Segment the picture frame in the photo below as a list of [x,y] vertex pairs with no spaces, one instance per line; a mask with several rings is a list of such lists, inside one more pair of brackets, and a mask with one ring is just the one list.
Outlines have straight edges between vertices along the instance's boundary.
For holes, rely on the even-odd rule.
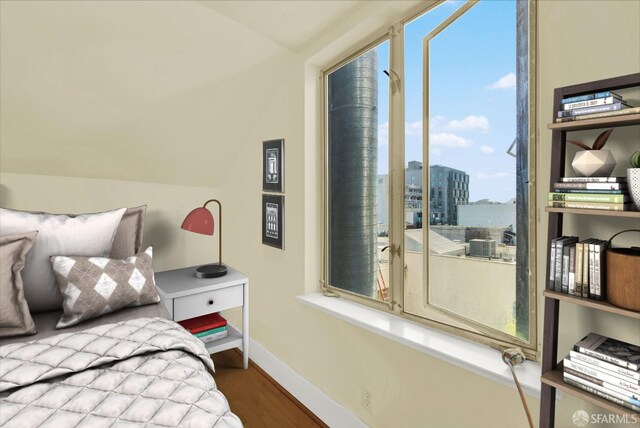
[[284,192],[284,139],[263,141],[263,191],[268,192]]
[[262,243],[279,249],[284,249],[284,195],[274,195],[262,194]]

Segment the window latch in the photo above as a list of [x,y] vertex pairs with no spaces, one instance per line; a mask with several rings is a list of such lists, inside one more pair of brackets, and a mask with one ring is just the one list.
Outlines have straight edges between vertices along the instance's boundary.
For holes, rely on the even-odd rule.
[[400,257],[400,246],[396,246],[395,244],[391,244],[382,248],[381,252],[383,252],[388,249],[390,250],[391,255],[395,255],[399,257]]

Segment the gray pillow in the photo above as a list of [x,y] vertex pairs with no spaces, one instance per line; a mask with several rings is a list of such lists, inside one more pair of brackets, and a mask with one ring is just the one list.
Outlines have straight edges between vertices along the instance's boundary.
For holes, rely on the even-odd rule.
[[42,213],[39,214],[0,208],[0,236],[37,230],[39,232],[31,251],[27,254],[25,266],[22,273],[25,297],[32,313],[62,309],[62,298],[56,284],[49,257],[55,255],[72,255],[105,257],[109,255],[117,228],[123,215],[125,208],[107,212],[73,216]]
[[38,232],[31,232],[0,237],[0,337],[5,337],[36,333],[36,329],[24,296],[22,276],[21,272],[25,265],[25,260],[27,253],[31,248]]
[[155,285],[154,274],[152,266],[152,247],[148,247],[145,251],[136,256],[132,256],[122,260],[97,257],[55,256],[51,257],[51,261],[59,289],[63,297],[63,308],[64,312],[56,328],[68,327],[79,323],[117,310],[129,306],[140,306],[159,302],[159,297]]
[[123,215],[115,236],[109,257],[113,259],[123,259],[138,254],[142,248],[145,215],[146,213],[146,204],[138,207],[127,208]]

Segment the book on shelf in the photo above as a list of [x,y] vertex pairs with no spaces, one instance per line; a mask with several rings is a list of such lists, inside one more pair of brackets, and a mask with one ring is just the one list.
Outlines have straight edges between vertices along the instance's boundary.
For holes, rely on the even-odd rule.
[[574,274],[574,295],[582,297],[583,295],[583,289],[582,291],[583,283],[583,257],[584,241],[580,241],[576,243],[575,265]]
[[565,294],[569,294],[570,262],[570,258],[571,248],[575,248],[575,244],[577,241],[577,237],[575,241],[565,242],[562,251],[562,255],[561,286],[561,292]]
[[617,404],[637,412],[640,411],[640,404],[634,404],[638,400],[634,400],[621,394],[616,393],[615,391],[609,390],[600,385],[592,383],[573,375],[569,373],[563,373],[563,381],[570,385]]
[[596,113],[579,115],[577,116],[566,117],[556,118],[555,121],[557,123],[593,119],[609,117],[620,116],[640,113],[640,107],[632,107],[618,110]]
[[600,92],[563,98],[561,101],[562,104],[591,100],[600,98],[613,97],[618,99],[622,99],[622,96],[612,91],[602,91]]
[[578,189],[601,190],[627,190],[627,182],[605,182],[607,183],[599,182],[554,182],[554,191],[569,189]]
[[581,353],[624,368],[634,371],[640,371],[640,347],[635,345],[594,333],[590,333],[574,345],[574,350]]
[[562,292],[563,281],[564,247],[571,245],[577,242],[578,238],[574,236],[565,236],[555,241],[555,266],[554,273],[555,271],[554,284],[554,291]]
[[569,247],[569,258],[568,281],[568,294],[575,295],[575,265],[576,247],[577,243],[576,243]]
[[624,195],[628,194],[628,189],[599,189],[601,190],[595,189],[570,189],[562,188],[560,189],[556,189],[554,193],[560,193],[567,194],[572,193],[593,194],[597,194],[601,195],[603,194],[620,195],[620,194]]
[[225,328],[224,329],[216,333],[215,333],[208,335],[197,337],[200,340],[204,343],[208,343],[225,338],[228,336],[228,331],[225,326]]
[[589,287],[590,281],[591,271],[590,267],[591,263],[589,255],[589,244],[597,240],[594,238],[590,238],[582,241],[583,255],[583,263],[582,267],[583,271],[581,281],[582,279],[582,297],[586,298],[590,298],[589,291]]
[[587,183],[591,182],[598,183],[609,183],[626,182],[628,177],[562,177],[560,182],[568,182]]
[[621,101],[612,104],[593,106],[581,108],[566,110],[562,111],[558,111],[557,116],[560,118],[564,118],[604,112],[608,112],[620,110],[631,107],[627,104]]
[[589,202],[623,203],[629,202],[630,198],[628,194],[613,194],[591,193],[572,193],[550,192],[547,198],[551,201],[564,201]]
[[550,245],[549,252],[550,252],[549,269],[548,268],[549,274],[549,285],[548,289],[552,291],[557,291],[555,287],[555,280],[556,258],[556,245],[557,241],[565,237],[566,236],[561,236],[552,239],[549,245]]
[[616,203],[594,202],[561,201],[548,201],[548,207],[561,208],[588,209],[598,210],[621,211],[633,211],[634,204],[630,202],[628,203]]
[[562,109],[565,110],[581,109],[581,108],[597,106],[613,104],[617,102],[621,102],[621,98],[618,98],[613,96],[604,97],[588,100],[573,102],[566,103],[562,104]]
[[621,393],[626,393],[635,398],[640,400],[640,387],[636,381],[632,380],[625,380],[613,375],[606,373],[596,368],[588,367],[587,364],[580,361],[574,361],[567,357],[563,361],[564,370],[575,375],[578,375],[568,370],[571,370],[589,377],[591,382],[601,384],[602,381],[607,384],[607,388],[615,390]]
[[[590,297],[596,300],[604,300],[606,295],[605,291],[606,277],[606,251],[607,241],[598,240],[596,243],[590,245],[590,250],[592,245],[594,250],[593,262],[594,266],[594,276],[593,281],[590,285]],[[592,283],[594,288],[591,288]]]
[[181,325],[186,329],[193,334],[213,329],[227,325],[227,321],[218,313],[208,314],[201,316],[177,322]]
[[215,328],[208,330],[196,333],[193,335],[199,338],[208,336],[223,332],[227,330],[227,326],[223,326],[221,327]]
[[610,373],[623,379],[633,380],[640,383],[640,372],[624,368],[619,366],[585,354],[580,353],[574,350],[570,350],[570,355],[571,360],[584,363],[596,369],[600,369],[606,373]]

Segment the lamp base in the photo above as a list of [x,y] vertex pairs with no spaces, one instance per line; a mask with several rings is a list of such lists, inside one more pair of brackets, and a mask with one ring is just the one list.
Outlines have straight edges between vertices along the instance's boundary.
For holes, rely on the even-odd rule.
[[196,277],[201,278],[212,278],[219,277],[223,276],[227,274],[227,267],[222,264],[211,264],[207,265],[204,265],[197,268],[195,273]]

